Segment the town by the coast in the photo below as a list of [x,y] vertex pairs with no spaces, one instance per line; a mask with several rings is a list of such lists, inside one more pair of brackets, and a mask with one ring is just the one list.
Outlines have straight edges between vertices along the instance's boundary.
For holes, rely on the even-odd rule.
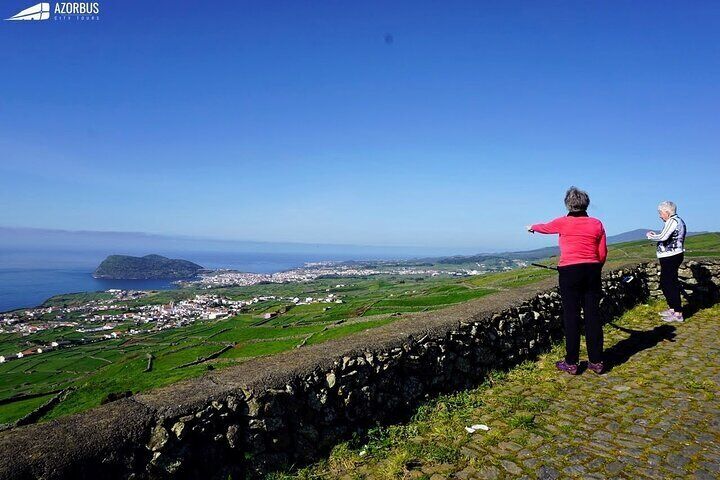
[[309,295],[289,295],[261,294],[238,298],[236,293],[230,297],[223,292],[230,287],[261,286],[267,284],[289,284],[308,283],[320,279],[346,279],[390,276],[423,278],[476,276],[491,272],[506,271],[527,265],[526,261],[495,258],[485,263],[477,262],[466,265],[415,265],[410,262],[320,262],[306,263],[303,267],[270,274],[251,273],[232,270],[219,270],[203,273],[194,279],[177,281],[186,298],[157,303],[149,291],[112,289],[92,294],[90,300],[66,303],[49,301],[39,307],[22,309],[0,314],[0,334],[7,333],[29,337],[40,332],[56,330],[60,332],[57,338],[51,338],[39,344],[28,338],[27,347],[20,351],[0,351],[0,363],[48,352],[60,348],[97,342],[187,326],[197,322],[227,318],[260,308],[264,305],[282,305],[274,311],[262,313],[262,319],[269,320],[295,306],[314,304],[326,304],[324,311],[344,302],[344,294],[332,290],[342,290],[347,284],[339,283],[319,294]]

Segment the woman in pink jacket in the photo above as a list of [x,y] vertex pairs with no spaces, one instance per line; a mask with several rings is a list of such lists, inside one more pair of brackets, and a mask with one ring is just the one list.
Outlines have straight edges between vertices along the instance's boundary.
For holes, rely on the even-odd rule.
[[603,350],[603,339],[602,322],[599,306],[601,294],[601,272],[607,256],[606,236],[603,225],[600,220],[588,216],[587,211],[590,201],[587,193],[572,186],[566,193],[565,204],[569,213],[548,223],[531,225],[526,228],[532,233],[559,234],[560,259],[558,264],[560,293],[562,298],[566,348],[565,360],[555,363],[558,369],[573,375],[578,373],[580,342],[580,312],[582,307],[585,316],[586,342],[589,360],[588,368],[598,374],[604,371],[602,356]]

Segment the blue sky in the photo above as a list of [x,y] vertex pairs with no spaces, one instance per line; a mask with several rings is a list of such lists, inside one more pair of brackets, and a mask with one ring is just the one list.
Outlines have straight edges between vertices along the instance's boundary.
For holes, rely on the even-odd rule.
[[[172,2],[100,1],[101,21],[1,22],[0,32],[0,226],[125,231],[263,241],[417,246],[483,250],[545,246],[550,240],[526,235],[522,226],[563,214],[563,190],[573,184],[590,191],[593,213],[603,220],[609,233],[659,225],[654,207],[665,198],[676,200],[691,230],[718,230],[720,127],[720,5],[716,2],[416,2]],[[30,5],[32,1],[4,0],[0,6],[3,19]]]

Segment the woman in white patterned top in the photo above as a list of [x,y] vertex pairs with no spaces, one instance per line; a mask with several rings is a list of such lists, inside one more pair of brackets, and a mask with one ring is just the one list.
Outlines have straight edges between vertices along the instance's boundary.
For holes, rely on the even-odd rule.
[[656,254],[659,260],[661,268],[661,275],[660,286],[670,308],[660,314],[664,320],[670,322],[675,321],[680,322],[684,321],[680,292],[680,285],[678,277],[678,270],[684,259],[684,242],[686,234],[686,223],[676,214],[677,208],[673,202],[665,201],[658,206],[659,217],[665,222],[663,230],[659,233],[647,232],[647,238],[658,243]]

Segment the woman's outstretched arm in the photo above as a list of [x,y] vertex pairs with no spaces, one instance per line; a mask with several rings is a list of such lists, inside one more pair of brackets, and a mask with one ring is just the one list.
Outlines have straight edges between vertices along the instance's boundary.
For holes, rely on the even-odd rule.
[[544,234],[555,234],[560,233],[560,231],[564,217],[560,217],[551,221],[547,223],[542,223],[531,225],[528,230],[532,232],[536,232]]

